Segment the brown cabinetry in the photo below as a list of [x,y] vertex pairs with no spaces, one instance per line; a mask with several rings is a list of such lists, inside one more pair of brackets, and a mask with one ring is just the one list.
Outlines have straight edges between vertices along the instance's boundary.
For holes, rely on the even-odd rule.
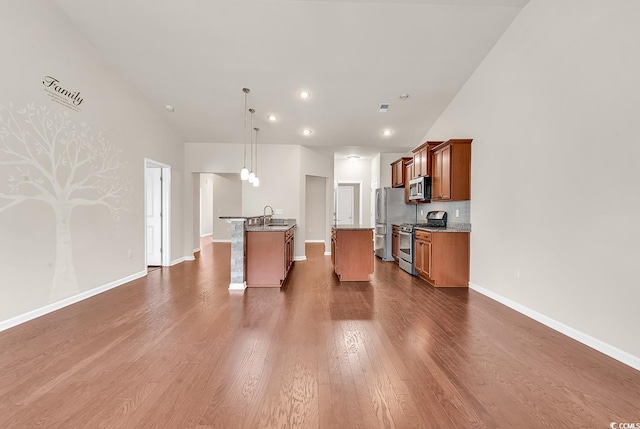
[[[412,160],[405,164],[405,174],[407,178],[413,178],[413,164],[414,164],[413,160]],[[408,204],[416,204],[416,202],[409,199],[409,180],[411,179],[407,179],[405,185],[405,203]]]
[[414,243],[414,265],[419,277],[436,287],[468,287],[469,279],[469,242],[470,234],[466,232],[431,232],[416,229]]
[[293,264],[294,258],[294,250],[295,228],[291,228],[285,231],[248,231],[246,234],[246,271],[247,269],[246,281],[248,287],[279,287],[284,283]]
[[430,279],[431,253],[431,234],[430,232],[415,230],[414,249],[414,263],[418,276],[422,277],[426,279]]
[[370,276],[373,272],[374,260],[373,237],[373,233],[372,229],[348,229],[332,228],[331,239],[332,261],[335,273],[341,281],[366,281],[370,280]]
[[399,225],[393,225],[392,228],[392,256],[397,263],[399,259],[399,229],[400,229]]
[[413,150],[413,166],[414,166],[412,179],[413,178],[428,176],[428,166],[429,162],[428,149],[428,145],[429,144],[425,143]]
[[293,264],[294,260],[295,240],[294,227],[285,232],[285,280]]
[[404,187],[406,182],[412,177],[406,175],[405,167],[406,163],[414,159],[410,157],[404,157],[397,160],[392,163],[391,164],[392,187]]
[[442,141],[427,141],[413,150],[413,169],[411,178],[424,177],[432,175],[432,164],[431,149],[443,143]]
[[470,200],[470,180],[471,158],[471,139],[458,139],[454,140],[449,140],[437,146],[432,149],[433,166],[432,183],[432,201],[455,201]]

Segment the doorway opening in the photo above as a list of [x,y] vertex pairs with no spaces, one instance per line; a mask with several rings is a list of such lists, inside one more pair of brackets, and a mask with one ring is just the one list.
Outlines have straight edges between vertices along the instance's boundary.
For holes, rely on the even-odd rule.
[[144,193],[145,233],[144,239],[145,245],[145,265],[149,271],[149,267],[170,266],[170,201],[171,179],[171,166],[145,158],[144,163],[145,174],[144,185]]

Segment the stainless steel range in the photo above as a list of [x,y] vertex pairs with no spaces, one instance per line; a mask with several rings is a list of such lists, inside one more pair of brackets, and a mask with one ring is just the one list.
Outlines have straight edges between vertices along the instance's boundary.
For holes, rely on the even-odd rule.
[[447,222],[447,213],[443,211],[429,211],[426,218],[427,223],[419,224],[403,224],[400,226],[399,237],[399,265],[401,269],[413,275],[417,274],[414,265],[414,230],[416,227],[439,228],[446,228]]
[[414,251],[413,246],[414,242],[413,237],[414,224],[401,224],[399,232],[399,267],[405,271],[416,276],[416,272],[414,266]]

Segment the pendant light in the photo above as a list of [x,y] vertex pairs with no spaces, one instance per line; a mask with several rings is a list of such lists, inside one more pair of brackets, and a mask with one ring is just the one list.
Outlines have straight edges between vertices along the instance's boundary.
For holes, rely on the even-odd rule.
[[243,109],[244,117],[244,150],[243,167],[241,171],[241,180],[247,180],[249,177],[249,171],[246,167],[246,155],[247,133],[247,101],[248,93],[250,93],[250,88],[243,88],[242,90],[244,94],[244,111]]
[[258,137],[259,127],[258,129],[257,127],[252,129],[255,131],[255,165],[255,173],[256,175],[253,182],[253,186],[255,187],[259,187],[260,181],[257,175],[258,171]]
[[[251,152],[251,164],[249,173],[248,178],[249,183],[253,183],[255,178],[255,174],[253,170],[253,133],[251,133],[251,144],[250,148]],[[255,109],[251,108],[249,110],[251,117],[250,115],[251,121],[250,120],[251,128],[252,130],[253,128],[253,121],[254,117]]]

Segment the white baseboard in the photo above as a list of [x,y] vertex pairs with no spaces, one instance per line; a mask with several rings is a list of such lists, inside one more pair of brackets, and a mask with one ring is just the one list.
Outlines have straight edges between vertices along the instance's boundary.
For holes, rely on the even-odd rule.
[[201,251],[201,248],[197,247],[199,248],[194,248],[193,251],[193,253],[196,253]]
[[144,270],[126,277],[117,280],[87,291],[75,295],[26,313],[1,322],[0,323],[0,331],[2,331],[26,322],[86,299],[116,287],[147,275],[146,267]]
[[232,291],[244,291],[246,288],[246,282],[242,282],[244,283],[230,283],[228,289]]
[[169,266],[173,266],[179,263],[181,263],[187,261],[191,261],[195,260],[195,257],[193,256],[187,256],[171,261]]
[[214,234],[212,233],[208,233],[206,234],[202,234],[201,233],[200,238],[209,237],[207,236],[211,236]]
[[640,358],[611,345],[569,326],[538,312],[491,291],[470,282],[468,287],[498,302],[559,332],[598,351],[631,367],[640,370]]
[[215,243],[229,243],[232,241],[229,239],[213,239],[212,242]]
[[325,240],[305,240],[305,243],[325,243]]
[[294,261],[306,261],[307,259],[307,257],[305,256],[295,256],[294,259]]
[[324,254],[324,256],[331,256],[332,252],[331,254],[331,251],[325,251]]

